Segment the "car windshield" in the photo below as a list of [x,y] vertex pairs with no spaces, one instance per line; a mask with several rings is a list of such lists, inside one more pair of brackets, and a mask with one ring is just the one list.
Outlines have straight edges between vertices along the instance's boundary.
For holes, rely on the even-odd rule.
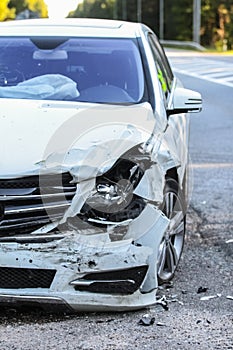
[[137,103],[142,99],[144,92],[144,77],[141,59],[137,43],[132,39],[79,38],[60,38],[38,37],[27,38],[23,37],[0,37],[0,98],[9,98],[51,100],[81,101],[103,103]]

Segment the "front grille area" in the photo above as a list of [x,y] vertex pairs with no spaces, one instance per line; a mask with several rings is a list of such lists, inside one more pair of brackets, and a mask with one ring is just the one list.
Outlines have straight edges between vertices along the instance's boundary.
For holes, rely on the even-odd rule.
[[33,176],[16,179],[4,179],[0,180],[0,237],[13,236],[19,234],[29,233],[54,220],[60,219],[69,205],[76,191],[76,185],[71,183],[72,177],[67,173],[62,174]]
[[92,273],[86,274],[83,278],[71,282],[71,283],[77,291],[86,291],[95,293],[116,294],[123,295],[127,295],[132,294],[138,290],[142,283],[146,275],[148,269],[148,265],[144,265],[122,270],[111,271]]
[[16,268],[0,267],[0,289],[11,289],[34,288],[50,288],[50,287],[55,276],[56,270],[48,269],[38,269],[20,268]]

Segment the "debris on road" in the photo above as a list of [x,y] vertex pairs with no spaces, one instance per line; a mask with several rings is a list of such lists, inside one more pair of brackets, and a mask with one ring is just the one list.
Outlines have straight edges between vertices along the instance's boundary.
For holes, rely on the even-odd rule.
[[196,321],[196,324],[200,324],[201,323],[205,326],[207,326],[211,324],[211,323],[212,322],[207,319],[203,320],[199,319]]
[[228,298],[226,299],[233,300],[233,296],[230,296],[230,295],[225,298]]
[[144,315],[143,315],[141,319],[140,319],[138,323],[139,325],[148,326],[153,325],[155,321],[155,317],[150,316],[152,315],[146,314]]
[[208,291],[208,288],[206,287],[199,287],[197,291],[197,294],[204,293]]
[[95,321],[97,324],[100,323],[109,323],[115,320],[112,318],[105,320],[104,319],[100,319]]
[[205,301],[216,298],[219,296],[217,295],[211,295],[209,296],[205,296],[200,298],[201,301]]
[[163,296],[155,302],[157,303],[155,304],[159,304],[160,305],[167,311],[169,310],[168,303],[168,301],[165,295]]
[[157,322],[156,325],[159,326],[166,326],[166,324],[162,322]]
[[158,287],[158,290],[168,290],[174,287],[173,282],[171,281],[169,281],[163,284]]

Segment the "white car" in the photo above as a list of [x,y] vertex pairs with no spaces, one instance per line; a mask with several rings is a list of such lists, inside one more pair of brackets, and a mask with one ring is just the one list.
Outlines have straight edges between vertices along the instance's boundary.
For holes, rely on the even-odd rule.
[[47,19],[4,22],[0,24],[0,249],[0,304],[32,304],[55,308],[60,307],[71,311],[92,310],[125,310],[141,308],[155,303],[158,285],[168,281],[173,277],[182,252],[185,232],[185,214],[187,198],[188,132],[188,116],[184,113],[201,111],[202,102],[200,94],[184,88],[174,75],[156,35],[146,25],[119,21],[88,19],[65,19],[58,22]]

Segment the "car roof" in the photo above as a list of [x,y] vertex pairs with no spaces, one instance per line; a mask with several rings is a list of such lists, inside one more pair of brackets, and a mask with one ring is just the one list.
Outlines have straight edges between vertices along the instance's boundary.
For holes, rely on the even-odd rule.
[[38,19],[16,20],[4,22],[0,22],[0,36],[66,36],[101,37],[124,38],[135,38],[141,36],[143,30],[147,27],[140,23],[129,22],[116,20],[98,19],[76,18],[67,18],[56,20],[46,18],[44,19]]

